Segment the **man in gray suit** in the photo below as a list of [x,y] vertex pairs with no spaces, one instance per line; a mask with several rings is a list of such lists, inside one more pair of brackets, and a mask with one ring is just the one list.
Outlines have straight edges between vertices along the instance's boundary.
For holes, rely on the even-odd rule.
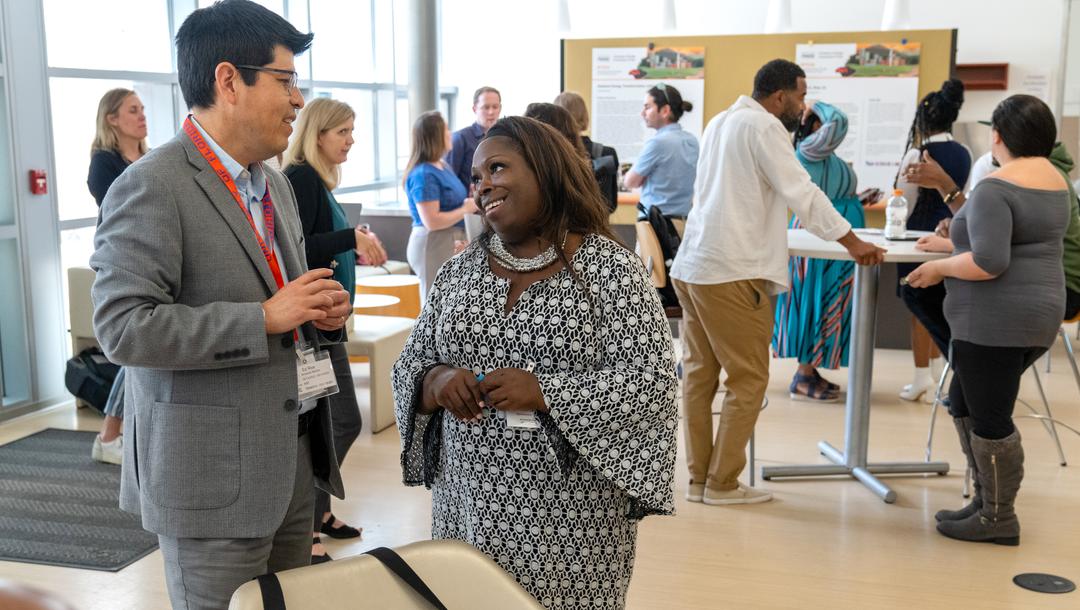
[[347,294],[326,269],[306,270],[302,230],[289,181],[261,162],[285,150],[302,97],[295,84],[294,57],[308,48],[313,35],[301,33],[281,17],[247,0],[227,0],[192,13],[176,34],[180,88],[192,113],[180,134],[133,165],[114,183],[103,203],[91,266],[98,272],[93,289],[95,331],[108,357],[128,369],[121,508],[140,514],[144,528],[159,535],[173,608],[224,608],[236,587],[257,575],[309,564],[313,484],[343,498],[325,398],[302,400],[298,393],[298,362],[303,346],[343,340],[343,325],[352,308]]

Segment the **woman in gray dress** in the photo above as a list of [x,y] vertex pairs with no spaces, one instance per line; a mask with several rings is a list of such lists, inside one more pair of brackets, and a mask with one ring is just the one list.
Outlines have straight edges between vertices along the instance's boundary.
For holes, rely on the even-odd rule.
[[640,261],[611,236],[605,206],[589,167],[560,134],[533,119],[511,117],[498,121],[478,147],[472,165],[477,204],[485,218],[486,233],[441,268],[424,309],[393,373],[405,484],[429,486],[433,499],[432,538],[460,538],[488,554],[548,608],[623,608],[633,565],[638,520],[650,514],[671,514],[677,413],[673,347],[663,310]]
[[1042,100],[1028,95],[1013,95],[998,104],[991,117],[991,151],[1001,168],[980,181],[949,227],[954,256],[922,264],[907,276],[910,286],[920,288],[946,281],[945,317],[951,330],[953,379],[950,389],[950,407],[963,449],[975,471],[976,492],[970,504],[959,510],[937,512],[938,531],[951,538],[1008,545],[1019,545],[1020,527],[1013,505],[1022,480],[1024,455],[1018,430],[1013,426],[1012,415],[1022,373],[1052,346],[1063,318],[1065,299],[1064,272],[1062,262],[1063,241],[1070,214],[1070,195],[1063,174],[1048,160],[1057,139],[1054,115]]

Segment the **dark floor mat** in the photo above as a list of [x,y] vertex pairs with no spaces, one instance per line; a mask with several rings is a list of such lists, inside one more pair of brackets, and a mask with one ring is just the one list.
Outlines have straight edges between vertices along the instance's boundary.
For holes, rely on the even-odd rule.
[[120,467],[93,461],[90,456],[95,432],[62,430],[50,428],[0,447],[0,560],[13,561],[108,571],[118,571],[157,549],[157,537],[143,530],[139,518],[118,508]]

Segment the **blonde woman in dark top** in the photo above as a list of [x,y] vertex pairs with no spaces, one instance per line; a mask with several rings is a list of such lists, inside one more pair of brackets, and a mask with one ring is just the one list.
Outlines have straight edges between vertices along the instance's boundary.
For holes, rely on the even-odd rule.
[[146,142],[147,123],[143,105],[137,94],[129,89],[117,88],[106,92],[99,102],[96,121],[96,133],[91,150],[91,159],[87,183],[90,191],[99,208],[112,182],[131,164],[143,156],[149,150]]
[[[99,208],[110,186],[130,164],[142,157],[149,150],[146,142],[147,125],[144,107],[136,93],[130,89],[116,88],[105,93],[99,102],[96,118],[96,132],[91,149],[91,159],[87,182],[89,189]],[[122,367],[115,379],[104,410],[105,417],[100,430],[93,443],[91,456],[94,460],[107,463],[120,464],[122,460],[122,430],[124,407],[124,371]]]
[[950,389],[950,407],[963,449],[975,471],[976,492],[970,505],[956,511],[938,511],[938,531],[952,539],[1019,545],[1020,526],[1013,506],[1022,481],[1024,456],[1020,436],[1011,419],[1022,373],[1053,344],[1064,313],[1065,290],[1062,260],[1063,241],[1070,214],[1070,197],[1066,180],[1049,160],[1057,134],[1053,114],[1042,100],[1028,95],[1013,95],[999,104],[991,117],[991,152],[1002,167],[979,183],[950,225],[954,256],[922,264],[906,277],[916,289],[946,282],[945,316],[951,330],[953,379]]
[[[350,293],[350,300],[355,297],[355,268],[357,264],[380,265],[386,262],[386,254],[376,235],[361,227],[353,227],[331,191],[340,183],[340,167],[347,159],[352,146],[355,114],[349,104],[328,98],[317,98],[306,105],[300,114],[295,134],[283,158],[284,173],[294,190],[305,239],[305,254],[309,268],[331,268],[337,281]],[[327,347],[340,392],[329,397],[335,454],[340,465],[361,431],[361,419],[345,345],[338,343]],[[316,487],[313,520],[312,564],[331,561],[322,543],[321,533],[337,539],[360,537],[363,530],[347,524],[332,514],[330,494]]]

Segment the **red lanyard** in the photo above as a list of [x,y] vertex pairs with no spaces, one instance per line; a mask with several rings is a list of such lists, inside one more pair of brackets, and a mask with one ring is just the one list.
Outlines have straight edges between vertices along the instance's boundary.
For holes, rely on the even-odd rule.
[[189,114],[182,127],[197,149],[222,181],[248,220],[266,260],[279,290],[286,285],[273,247],[275,232],[275,223],[269,186],[267,181],[265,193],[261,201],[266,237],[265,241],[257,230],[253,217],[231,176],[219,158],[210,147],[200,133]]

